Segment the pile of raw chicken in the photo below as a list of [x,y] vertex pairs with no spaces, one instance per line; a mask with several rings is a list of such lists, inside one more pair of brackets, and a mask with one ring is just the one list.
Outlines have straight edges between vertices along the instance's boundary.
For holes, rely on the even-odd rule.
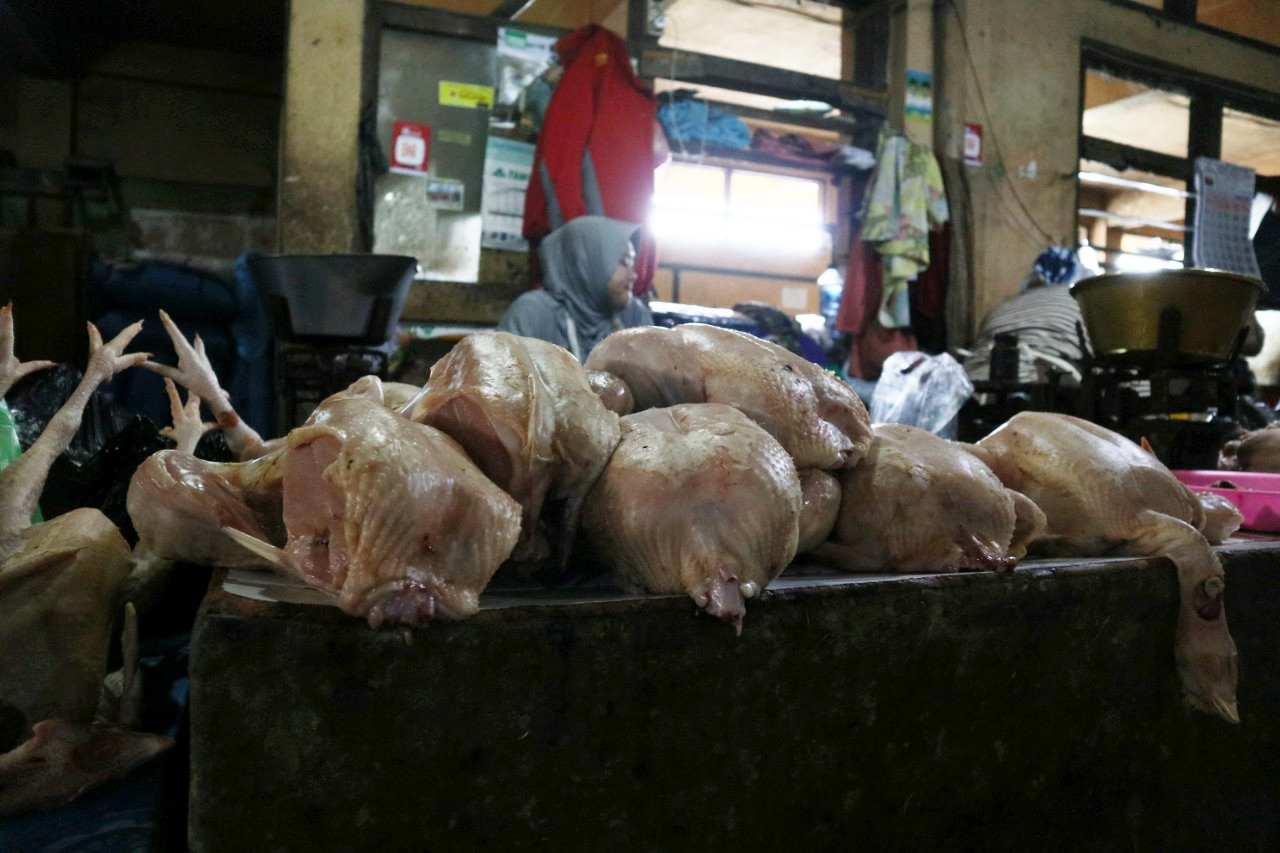
[[[576,557],[607,568],[625,590],[689,595],[699,608],[741,630],[747,600],[757,597],[799,553],[848,571],[944,572],[1011,569],[1028,551],[1077,556],[1112,554],[1166,556],[1176,565],[1182,595],[1174,654],[1188,703],[1237,722],[1235,651],[1223,610],[1224,572],[1211,546],[1233,533],[1240,520],[1230,503],[1190,493],[1152,455],[1118,435],[1073,417],[1023,412],[975,445],[962,445],[901,424],[872,425],[856,394],[838,378],[783,348],[741,333],[703,325],[623,330],[599,343],[584,367],[557,345],[503,333],[473,334],[437,363],[421,389],[367,377],[321,403],[303,426],[265,442],[235,415],[198,338],[189,343],[167,316],[161,316],[179,355],[177,367],[146,362],[147,354],[123,354],[136,326],[105,345],[90,326],[93,353],[82,384],[36,444],[0,476],[0,716],[34,735],[0,757],[0,810],[63,801],[94,780],[122,772],[165,746],[162,738],[128,732],[137,679],[127,655],[132,619],[124,619],[126,666],[98,710],[111,634],[125,600],[144,607],[172,563],[273,567],[332,595],[338,607],[377,626],[473,615],[481,593],[500,567],[546,580],[566,577]],[[127,505],[140,539],[133,552],[102,513],[86,508],[34,526],[30,520],[50,464],[68,444],[94,387],[135,364],[168,378],[175,448],[150,456],[133,475]],[[240,461],[217,464],[196,458],[202,400]],[[0,375],[4,391],[19,376],[45,365],[15,361],[9,310],[0,315]]]

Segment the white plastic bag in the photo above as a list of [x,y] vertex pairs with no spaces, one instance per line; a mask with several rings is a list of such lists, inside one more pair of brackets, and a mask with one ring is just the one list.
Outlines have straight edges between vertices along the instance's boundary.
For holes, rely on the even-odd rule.
[[931,355],[914,351],[892,353],[884,362],[881,375],[872,395],[869,415],[873,423],[900,423],[918,427],[945,438],[955,438],[958,414],[963,404],[973,394],[974,388],[961,364],[948,354]]

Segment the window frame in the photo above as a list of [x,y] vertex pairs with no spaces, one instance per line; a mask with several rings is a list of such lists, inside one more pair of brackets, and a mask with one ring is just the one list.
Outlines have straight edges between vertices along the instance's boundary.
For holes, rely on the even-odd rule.
[[[1079,80],[1078,149],[1076,163],[1085,160],[1106,163],[1119,169],[1133,168],[1183,182],[1188,192],[1184,214],[1184,224],[1195,222],[1194,171],[1195,159],[1200,156],[1220,158],[1224,110],[1229,108],[1280,122],[1280,95],[1244,87],[1236,83],[1119,49],[1099,42],[1083,40]],[[1083,128],[1086,77],[1089,71],[1108,73],[1152,88],[1185,92],[1190,100],[1189,121],[1186,157],[1179,157],[1085,135]],[[1258,176],[1257,190],[1280,197],[1280,176]],[[1183,263],[1189,263],[1195,233],[1188,230]],[[1080,224],[1080,182],[1077,178],[1075,203],[1077,228]],[[1155,11],[1139,3],[1124,4]],[[1194,15],[1194,0],[1189,1]]]

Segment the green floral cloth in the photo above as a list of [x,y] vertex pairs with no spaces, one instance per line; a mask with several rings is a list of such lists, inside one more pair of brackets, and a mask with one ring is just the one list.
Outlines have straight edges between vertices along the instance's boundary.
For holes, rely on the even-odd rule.
[[882,134],[878,145],[877,164],[864,202],[862,239],[874,244],[883,261],[884,278],[878,320],[885,329],[910,326],[908,286],[929,265],[928,232],[948,221],[949,212],[939,165],[930,149],[912,142],[902,135]]

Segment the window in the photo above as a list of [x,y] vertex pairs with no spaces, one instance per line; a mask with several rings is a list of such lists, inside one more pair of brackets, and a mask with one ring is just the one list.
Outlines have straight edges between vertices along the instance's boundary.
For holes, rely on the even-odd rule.
[[1275,46],[1280,46],[1280,5],[1273,0],[1196,0],[1196,21],[1201,24]]
[[678,50],[705,54],[835,79],[841,78],[841,28],[842,10],[837,6],[813,0],[755,0],[747,4],[729,0],[678,0],[665,6],[663,33],[658,44]]
[[1196,202],[1190,191],[1196,157],[1211,157],[1252,168],[1261,176],[1280,175],[1280,98],[1254,92],[1243,93],[1217,81],[1175,70],[1144,68],[1127,59],[1119,59],[1099,49],[1086,48],[1081,123],[1081,156],[1078,187],[1078,219],[1081,240],[1096,252],[1104,270],[1133,270],[1178,267],[1190,262],[1193,234],[1189,226]]
[[1217,30],[1274,47],[1280,47],[1280,4],[1273,0],[1125,0],[1130,2],[1160,10],[1174,20]]
[[730,167],[680,163],[672,163],[667,174],[658,181],[653,202],[652,226],[663,243],[706,242],[712,240],[741,247],[767,247],[773,251],[793,250],[807,253],[829,243],[823,200],[823,184],[817,180]]
[[1086,136],[1103,139],[1179,157],[1187,156],[1190,98],[1185,94],[1125,79],[1097,70],[1087,70],[1085,76],[1083,131]]
[[657,179],[650,222],[659,244],[659,268],[654,280],[659,299],[725,309],[749,299],[768,302],[789,313],[815,313],[818,308],[817,277],[831,262],[835,195],[828,180],[807,176],[801,170],[771,171],[729,163],[677,162],[668,165]]

